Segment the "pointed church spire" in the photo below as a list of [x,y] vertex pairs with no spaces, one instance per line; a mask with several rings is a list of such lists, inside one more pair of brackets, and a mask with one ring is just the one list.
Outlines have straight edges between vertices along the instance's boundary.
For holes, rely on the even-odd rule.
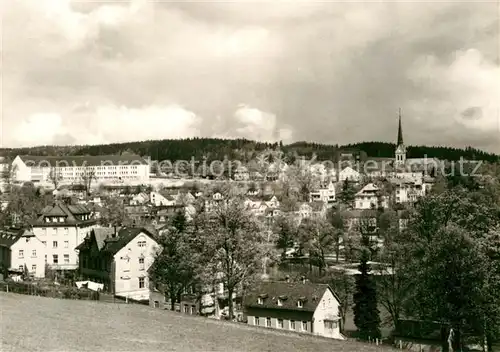
[[402,124],[401,121],[401,108],[399,108],[399,122],[398,133],[397,142],[397,146],[405,144],[403,142]]

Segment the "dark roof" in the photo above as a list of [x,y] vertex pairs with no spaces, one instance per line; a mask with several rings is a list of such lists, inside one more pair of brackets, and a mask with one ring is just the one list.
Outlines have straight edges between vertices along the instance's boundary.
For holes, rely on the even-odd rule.
[[0,246],[9,248],[20,239],[24,235],[25,231],[25,229],[24,229],[3,228],[5,229],[0,229]]
[[81,223],[85,221],[79,220],[75,215],[82,215],[91,214],[91,210],[84,205],[68,205],[63,202],[59,201],[50,206],[45,206],[39,214],[39,217],[32,223],[36,225],[41,223],[45,224],[44,219],[45,216],[65,217],[65,223]]
[[42,156],[20,155],[21,160],[27,165],[44,167],[52,166],[50,167],[79,166],[93,166],[116,165],[148,165],[147,161],[143,158],[137,155],[120,155],[84,156]]
[[124,247],[137,236],[142,233],[143,233],[156,241],[155,236],[151,232],[144,228],[137,228],[131,227],[133,228],[123,228],[118,232],[116,237],[112,238],[108,237],[105,241],[105,245],[103,250],[114,255]]
[[[314,312],[318,305],[326,290],[331,290],[329,286],[325,284],[316,284],[308,282],[304,283],[272,282],[262,282],[249,292],[245,299],[245,306],[249,307],[269,309],[278,309],[299,311]],[[301,299],[303,307],[299,308],[296,303]],[[278,298],[282,299],[282,306],[277,305]],[[263,304],[258,304],[258,298],[263,298]]]

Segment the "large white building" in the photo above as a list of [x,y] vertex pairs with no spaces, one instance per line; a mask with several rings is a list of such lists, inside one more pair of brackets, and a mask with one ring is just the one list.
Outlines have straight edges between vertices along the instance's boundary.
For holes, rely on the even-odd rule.
[[31,223],[33,233],[43,244],[45,248],[44,259],[51,269],[56,270],[75,270],[78,266],[78,257],[75,248],[82,243],[91,230],[97,227],[96,220],[92,217],[91,210],[83,205],[68,205],[62,202],[59,202],[43,209],[38,218]]
[[35,182],[54,184],[54,178],[57,184],[81,184],[90,178],[93,179],[91,185],[115,183],[144,183],[149,181],[150,170],[149,161],[139,156],[133,155],[126,155],[118,156],[114,155],[102,156],[64,156],[60,157],[48,156],[22,156],[18,155],[12,162],[12,177],[14,182]]

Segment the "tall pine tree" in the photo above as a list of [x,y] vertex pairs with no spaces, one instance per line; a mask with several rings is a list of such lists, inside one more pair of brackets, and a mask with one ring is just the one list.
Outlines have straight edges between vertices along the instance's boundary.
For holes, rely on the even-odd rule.
[[358,337],[365,340],[371,339],[380,338],[381,334],[380,329],[380,313],[377,306],[377,298],[376,285],[370,273],[371,269],[368,263],[370,253],[367,247],[369,240],[368,236],[364,235],[363,240],[364,247],[361,254],[359,269],[360,273],[356,278],[356,290],[353,298],[354,302],[354,306],[353,310],[354,314],[354,322],[358,330]]

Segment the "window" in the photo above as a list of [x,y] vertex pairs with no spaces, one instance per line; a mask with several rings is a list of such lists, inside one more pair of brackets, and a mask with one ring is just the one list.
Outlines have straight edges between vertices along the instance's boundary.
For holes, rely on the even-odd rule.
[[69,246],[69,241],[64,241],[64,248],[68,248]]
[[337,327],[337,322],[333,321],[329,321],[325,320],[324,323],[325,329],[330,330],[336,329]]
[[140,279],[139,277],[139,288],[145,288],[145,278],[141,277]]
[[159,308],[159,301],[154,301],[154,306],[155,308]]
[[307,323],[306,321],[302,321],[302,323],[301,327],[302,331],[307,331]]
[[24,257],[24,250],[19,250],[19,259],[23,259]]
[[45,255],[45,263],[47,263],[47,255]]
[[283,304],[283,300],[282,299],[278,299],[277,304],[278,306],[282,306]]
[[55,254],[53,256],[53,264],[58,264],[58,256],[59,255]]
[[300,299],[297,303],[297,307],[299,308],[303,308],[303,303]]
[[144,270],[144,258],[139,258],[139,270]]
[[146,247],[146,241],[138,241],[138,247]]
[[191,315],[195,315],[196,313],[196,306],[192,305],[191,308]]
[[18,269],[20,270],[18,271],[24,272],[24,266],[23,265],[19,265]]
[[64,254],[64,262],[65,264],[69,264],[69,254]]
[[68,228],[64,228],[64,235],[68,235],[69,233],[69,229]]
[[53,232],[52,230],[54,236],[58,235],[57,234],[57,228],[53,228]]
[[254,317],[254,321],[256,326],[257,326],[261,325],[259,323],[259,317]]
[[271,319],[272,318],[268,317],[266,319],[266,327],[271,327]]
[[283,319],[278,319],[278,328],[283,329],[284,326]]
[[36,250],[32,250],[32,255],[31,256],[32,258],[36,258],[37,257]]
[[295,321],[294,320],[290,320],[290,330],[296,330],[296,328]]
[[189,307],[186,303],[184,306],[184,313],[188,314],[189,312]]
[[36,264],[33,264],[31,268],[32,272],[36,272],[36,268],[37,268]]
[[263,299],[264,298],[258,297],[258,304],[263,304]]
[[25,241],[26,239],[26,243],[27,243],[31,240],[30,239],[29,237],[26,237]]

